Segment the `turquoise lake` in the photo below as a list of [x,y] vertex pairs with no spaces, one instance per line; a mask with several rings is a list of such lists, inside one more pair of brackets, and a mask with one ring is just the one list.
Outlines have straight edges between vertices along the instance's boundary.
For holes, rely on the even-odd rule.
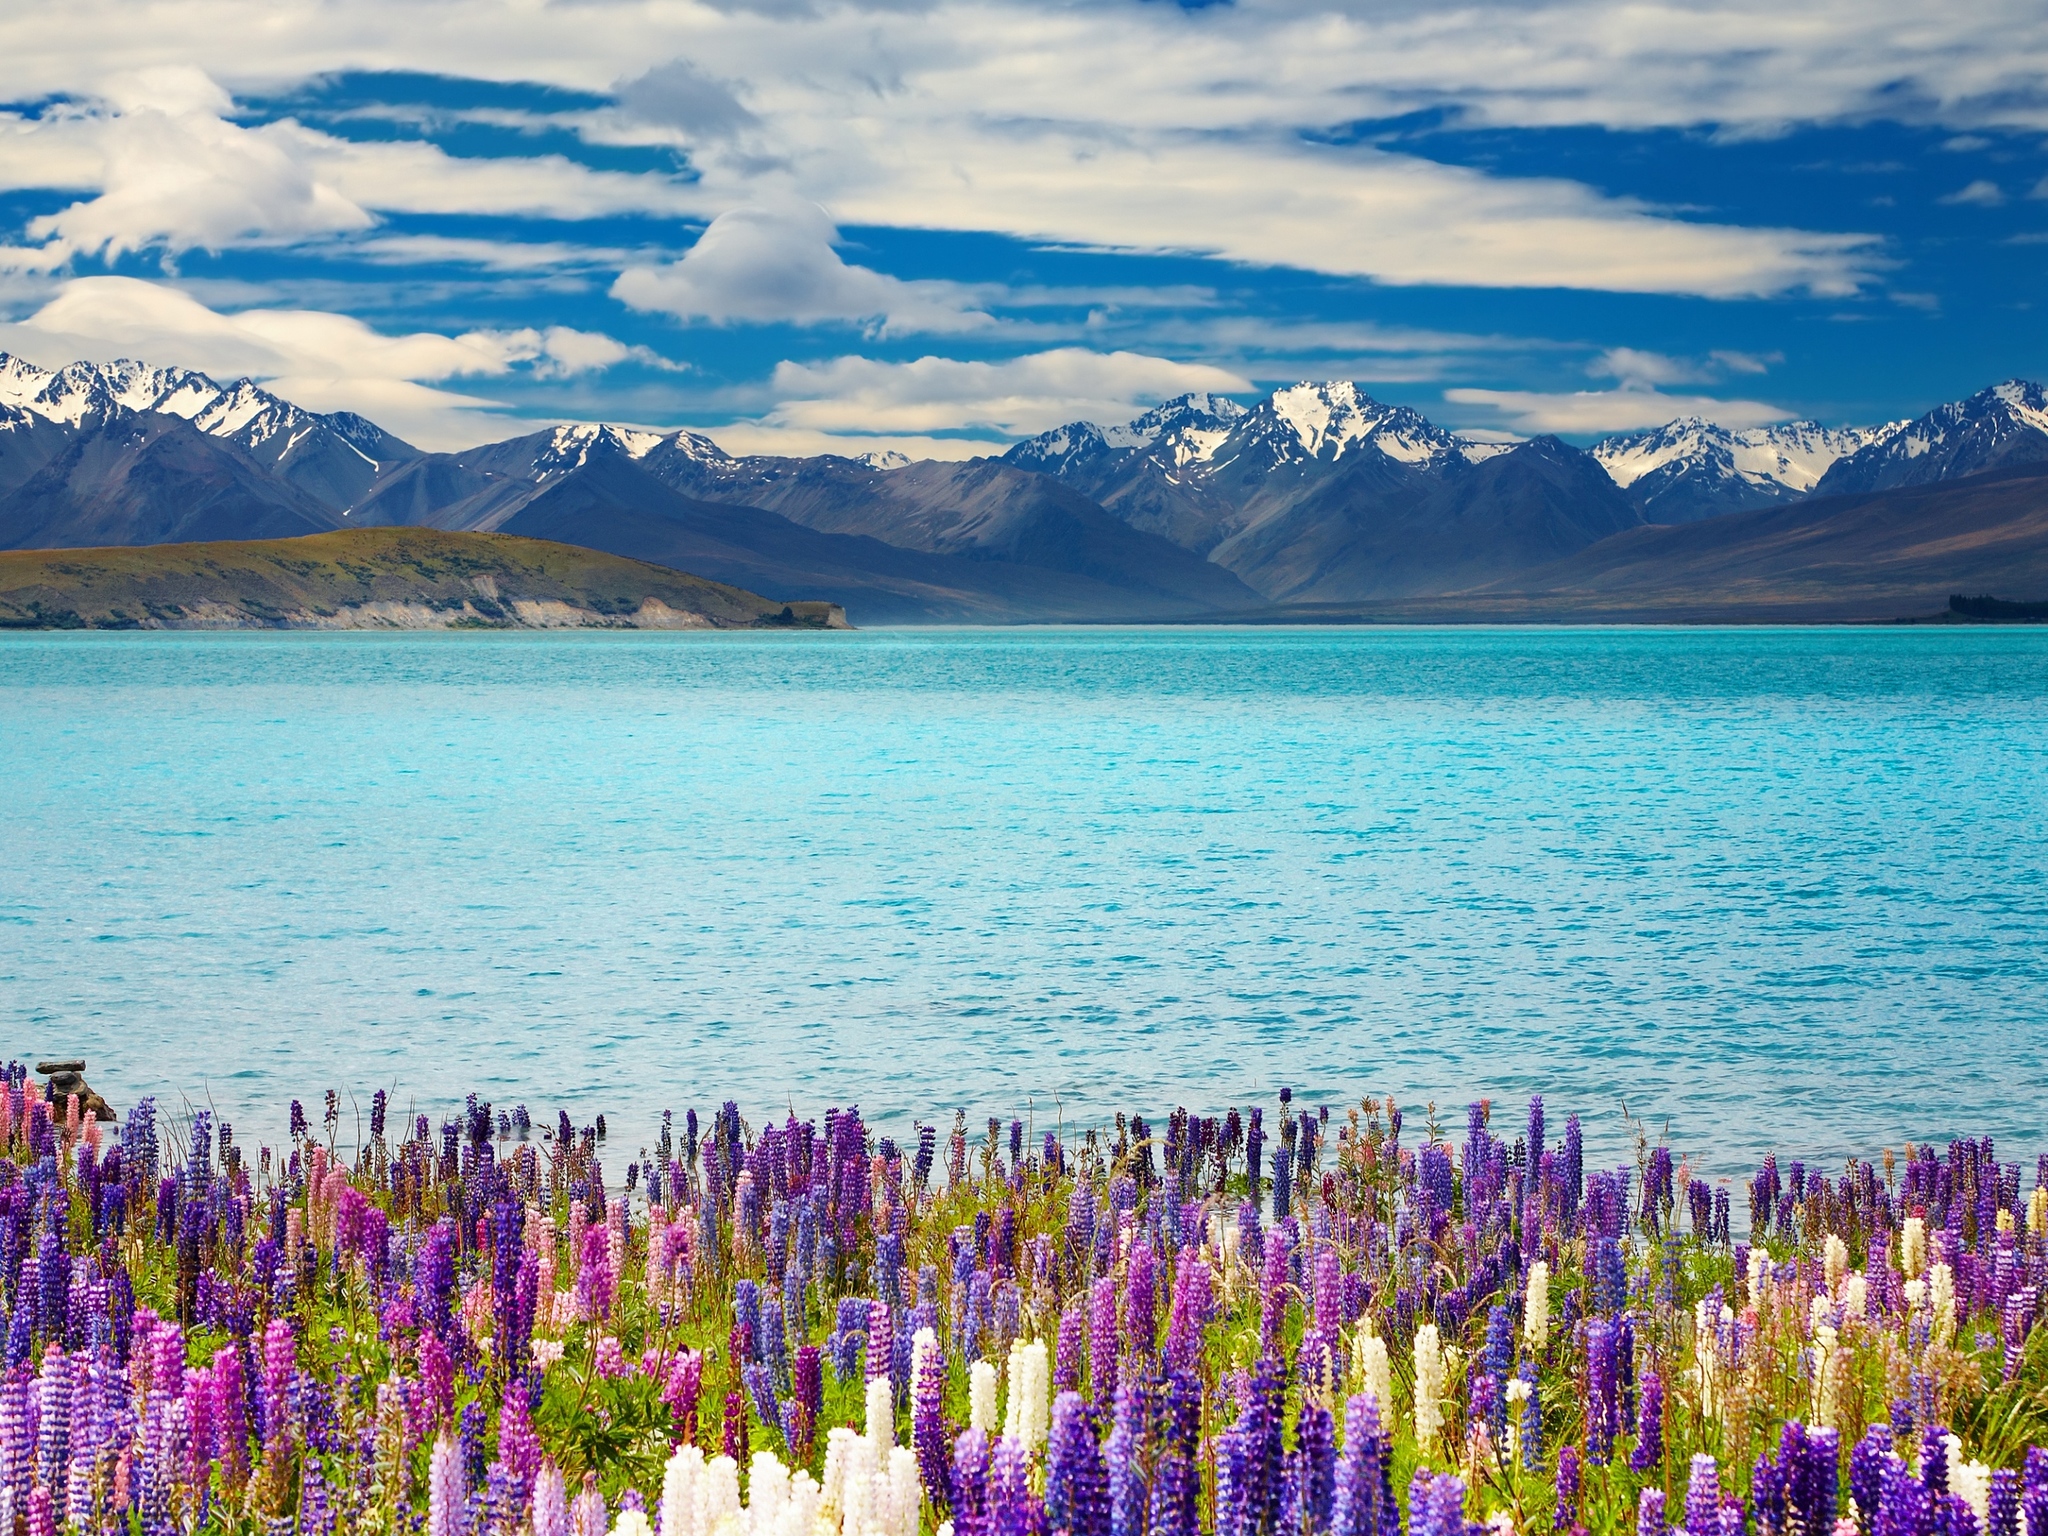
[[737,1097],[748,1117],[853,1101],[882,1123],[1028,1113],[1036,1127],[1261,1101],[1286,1084],[1311,1105],[1391,1092],[1460,1126],[1468,1099],[1544,1093],[1553,1128],[1576,1109],[1603,1155],[1626,1149],[1623,1106],[1710,1173],[1745,1173],[1765,1147],[1816,1158],[1988,1130],[2008,1161],[2048,1145],[2048,631],[1930,630],[895,631],[831,635],[14,635],[0,640],[0,1055],[81,1055],[110,1099],[213,1102],[249,1141],[280,1135],[285,1101],[377,1088],[436,1113],[463,1092],[609,1118],[615,1142],[649,1142],[655,1114]]

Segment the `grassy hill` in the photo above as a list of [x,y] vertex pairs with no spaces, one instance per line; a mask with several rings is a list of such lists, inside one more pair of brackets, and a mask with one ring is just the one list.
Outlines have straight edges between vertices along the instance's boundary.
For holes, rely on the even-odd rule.
[[825,601],[786,603],[657,565],[536,538],[383,526],[277,540],[0,552],[0,628],[845,628],[843,609]]

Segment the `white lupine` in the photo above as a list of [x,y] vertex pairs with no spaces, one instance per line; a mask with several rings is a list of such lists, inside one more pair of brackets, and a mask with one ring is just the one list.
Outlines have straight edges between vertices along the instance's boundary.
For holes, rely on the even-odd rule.
[[1907,1216],[1903,1222],[1901,1240],[1901,1269],[1909,1279],[1919,1277],[1924,1271],[1927,1255],[1925,1220],[1919,1216]]
[[1008,1387],[1003,1430],[1004,1436],[1018,1439],[1029,1451],[1044,1446],[1049,1434],[1049,1373],[1047,1349],[1042,1341],[1024,1342],[1020,1340],[1012,1344],[1008,1362]]
[[1839,1427],[1841,1391],[1847,1363],[1846,1353],[1838,1347],[1838,1332],[1830,1323],[1820,1322],[1814,1330],[1813,1363],[1813,1421],[1816,1425]]
[[1747,1299],[1753,1305],[1760,1303],[1764,1282],[1770,1267],[1769,1254],[1761,1248],[1754,1248],[1750,1251],[1747,1279]]
[[1437,1326],[1426,1322],[1417,1330],[1414,1345],[1414,1425],[1418,1449],[1425,1455],[1436,1446],[1442,1427],[1442,1396],[1445,1378],[1445,1362]]
[[894,1399],[892,1382],[886,1374],[870,1380],[866,1385],[866,1437],[879,1462],[894,1444]]
[[1952,1492],[1966,1501],[1975,1513],[1978,1531],[1987,1530],[1991,1470],[1985,1462],[1965,1460],[1963,1442],[1951,1433],[1944,1441],[1949,1467],[1949,1485]]
[[1695,1363],[1693,1371],[1702,1413],[1710,1418],[1716,1415],[1718,1396],[1719,1358],[1718,1353],[1718,1332],[1709,1302],[1703,1299],[1695,1305],[1694,1330]]
[[666,1465],[658,1511],[659,1536],[703,1536],[700,1484],[704,1460],[702,1450],[694,1445],[683,1445],[676,1450]]
[[1546,1346],[1549,1326],[1549,1270],[1546,1261],[1539,1259],[1530,1264],[1525,1286],[1524,1311],[1524,1338],[1531,1353],[1541,1353]]
[[1849,1269],[1849,1254],[1847,1244],[1838,1234],[1828,1233],[1825,1240],[1823,1257],[1824,1271],[1827,1288],[1830,1294],[1838,1294]]
[[1369,1326],[1362,1326],[1354,1343],[1354,1373],[1360,1390],[1377,1398],[1382,1427],[1391,1433],[1394,1425],[1394,1411],[1390,1381],[1390,1363],[1385,1340],[1371,1331]]
[[610,1536],[653,1536],[652,1527],[645,1514],[637,1510],[622,1509],[616,1517],[611,1528]]
[[1931,1267],[1929,1277],[1929,1303],[1932,1315],[1932,1337],[1934,1342],[1944,1345],[1952,1344],[1955,1338],[1957,1322],[1953,1272],[1947,1264],[1936,1262]]
[[789,1498],[789,1473],[782,1461],[771,1452],[759,1450],[750,1457],[747,1514],[747,1527],[752,1536],[773,1536]]
[[828,1431],[820,1494],[820,1518],[826,1529],[837,1531],[842,1524],[850,1463],[867,1450],[866,1442],[848,1426],[835,1426]]
[[732,1458],[722,1454],[707,1461],[701,1481],[702,1536],[718,1536],[720,1525],[728,1521],[739,1523],[743,1510],[740,1495],[737,1462]]
[[2030,1234],[2048,1234],[2048,1186],[2038,1185],[2030,1195],[2027,1208],[2027,1228]]
[[893,1521],[887,1536],[918,1536],[919,1518],[923,1501],[923,1491],[915,1453],[910,1447],[898,1446],[891,1451],[888,1469]]
[[992,1362],[978,1359],[971,1364],[969,1378],[969,1413],[970,1427],[980,1429],[993,1438],[997,1430],[997,1372]]
[[1866,1276],[1859,1271],[1849,1275],[1843,1289],[1843,1312],[1845,1318],[1863,1318],[1867,1316],[1868,1287]]

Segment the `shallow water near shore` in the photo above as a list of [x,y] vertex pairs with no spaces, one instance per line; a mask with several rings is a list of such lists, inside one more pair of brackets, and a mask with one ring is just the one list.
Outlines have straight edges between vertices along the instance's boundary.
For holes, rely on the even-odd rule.
[[286,1099],[344,1088],[344,1135],[376,1086],[435,1113],[461,1092],[606,1116],[627,1150],[650,1140],[655,1115],[733,1096],[748,1115],[855,1100],[881,1124],[1030,1112],[1035,1128],[1263,1100],[1287,1084],[1309,1105],[1389,1092],[1458,1126],[1470,1097],[1545,1094],[1553,1130],[1576,1109],[1596,1151],[1624,1153],[1623,1104],[1709,1173],[1743,1174],[1764,1149],[1821,1158],[1988,1130],[2007,1161],[2048,1148],[2048,633],[2037,630],[1068,630],[765,635],[47,635],[0,637],[0,1056],[82,1055],[108,1098],[213,1101],[246,1140],[277,1140]]

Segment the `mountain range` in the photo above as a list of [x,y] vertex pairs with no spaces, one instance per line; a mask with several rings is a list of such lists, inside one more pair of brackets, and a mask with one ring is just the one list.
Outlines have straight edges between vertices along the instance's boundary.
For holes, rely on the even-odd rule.
[[2048,399],[2039,385],[2010,380],[1911,420],[1850,429],[1801,422],[1736,432],[1694,418],[1578,448],[1551,436],[1518,442],[1474,441],[1339,380],[1282,387],[1251,406],[1218,395],[1184,395],[1122,424],[1070,423],[987,459],[909,463],[893,456],[732,456],[700,433],[588,425],[555,427],[457,453],[424,453],[358,415],[310,413],[244,379],[223,386],[199,373],[128,362],[42,369],[0,353],[0,548],[53,548],[282,537],[386,525],[516,535],[577,544],[790,600],[841,601],[855,623],[1166,620],[1294,607],[1397,602],[1517,587],[1526,577],[1610,548],[1677,550],[1644,530],[1711,523],[1718,537],[1761,508],[1798,519],[1833,499],[1890,495],[2048,461]]

